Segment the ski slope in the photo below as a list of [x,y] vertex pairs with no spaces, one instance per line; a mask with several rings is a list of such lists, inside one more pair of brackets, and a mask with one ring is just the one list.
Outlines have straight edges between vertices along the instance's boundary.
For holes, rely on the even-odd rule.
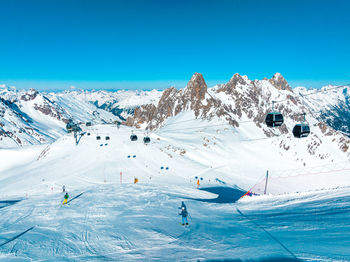
[[[152,143],[145,145],[142,140],[147,133],[124,126],[100,125],[85,128],[85,133],[77,146],[72,134],[63,136],[51,144],[12,150],[7,166],[0,171],[0,259],[11,261],[50,261],[54,260],[97,261],[138,261],[142,260],[171,261],[196,261],[224,259],[251,259],[258,261],[293,258],[285,249],[256,225],[260,225],[282,243],[299,259],[307,261],[342,261],[350,259],[350,252],[348,248],[350,228],[349,217],[350,203],[349,172],[345,170],[322,176],[316,175],[301,176],[298,181],[285,170],[299,169],[308,174],[307,168],[323,165],[336,171],[348,159],[335,150],[327,161],[303,155],[305,161],[297,161],[293,151],[281,151],[279,144],[284,137],[261,138],[262,134],[256,132],[253,123],[242,124],[239,131],[219,121],[193,120],[193,116],[185,113],[169,120],[161,129],[149,134]],[[245,197],[234,203],[218,204],[213,201],[219,195],[197,189],[197,179],[200,179],[200,188],[215,187],[232,188],[243,193],[264,179],[266,170],[271,170],[271,182],[268,186],[268,195]],[[181,227],[177,212],[182,200],[186,202],[190,216],[190,228]],[[64,184],[71,197],[84,194],[62,207],[63,194],[61,189]],[[288,187],[274,179],[274,174],[283,175]],[[298,150],[304,146],[304,140],[292,140]],[[132,143],[129,138],[133,130],[139,139]],[[263,189],[258,187],[254,193],[260,194]],[[246,217],[240,215],[235,208],[242,211]],[[17,158],[17,165],[9,160]],[[136,177],[140,182],[133,184]],[[9,155],[2,151],[2,156]]]
[[[0,216],[1,237],[0,241],[4,241],[21,232],[35,226],[31,231],[0,248],[0,258],[8,261],[29,260],[42,261],[63,260],[86,261],[126,261],[153,260],[172,261],[176,260],[187,261],[202,261],[208,259],[256,259],[256,261],[268,261],[272,258],[293,258],[284,249],[250,221],[237,213],[234,208],[238,208],[254,221],[265,228],[287,247],[295,256],[304,261],[345,261],[350,259],[349,243],[350,223],[349,225],[350,193],[349,189],[312,193],[296,194],[288,196],[268,196],[248,198],[233,204],[218,204],[189,200],[185,200],[191,216],[189,229],[180,225],[180,218],[177,214],[177,208],[186,193],[182,187],[158,187],[140,184],[100,184],[87,188],[83,195],[66,206],[60,206],[63,195],[58,193],[27,197],[20,202],[1,209]],[[70,191],[72,196],[80,191]]]

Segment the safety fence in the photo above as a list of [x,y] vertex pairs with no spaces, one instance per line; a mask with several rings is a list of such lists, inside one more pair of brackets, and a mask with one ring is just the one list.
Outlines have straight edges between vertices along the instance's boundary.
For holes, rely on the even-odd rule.
[[254,194],[258,195],[267,194],[280,194],[302,192],[317,190],[338,188],[350,186],[350,163],[348,161],[339,163],[304,168],[283,170],[275,170],[267,171],[265,177],[257,182],[245,195],[250,195]]

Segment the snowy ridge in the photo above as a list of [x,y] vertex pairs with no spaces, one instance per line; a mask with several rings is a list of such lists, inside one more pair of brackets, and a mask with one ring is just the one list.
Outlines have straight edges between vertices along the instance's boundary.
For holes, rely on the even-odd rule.
[[66,124],[71,120],[77,123],[83,123],[90,121],[95,123],[112,122],[120,119],[109,112],[97,108],[93,104],[75,99],[70,95],[62,96],[51,93],[50,94],[40,93],[33,89],[26,91],[17,91],[16,89],[3,86],[0,90],[0,147],[3,148],[52,142],[66,133],[65,128]]
[[307,90],[306,88],[302,87],[298,87],[294,89],[294,92],[303,96],[303,101],[305,104],[311,111],[314,117],[323,121],[336,130],[338,130],[348,134],[350,134],[350,86],[344,86],[340,88],[329,85],[331,86],[326,86],[320,89],[323,92],[319,92],[320,90],[311,89]]
[[[294,93],[280,73],[269,79],[250,81],[248,77],[235,74],[227,84],[208,88],[201,74],[194,74],[185,89],[178,90],[171,88],[164,91],[138,92],[122,91],[115,93],[102,91],[94,92],[78,91],[58,93],[41,94],[34,90],[28,92],[5,89],[2,93],[3,105],[9,108],[21,108],[17,116],[25,124],[37,127],[36,130],[51,130],[53,144],[43,147],[41,154],[35,154],[35,171],[41,166],[46,171],[48,158],[58,165],[56,169],[59,175],[65,165],[60,159],[72,154],[77,154],[77,163],[81,163],[79,167],[72,167],[75,179],[81,180],[79,172],[94,174],[95,170],[104,170],[101,165],[106,165],[103,148],[110,148],[110,143],[116,143],[117,151],[106,150],[118,158],[120,163],[124,162],[124,151],[132,153],[135,144],[131,143],[128,137],[132,131],[142,137],[150,134],[154,147],[152,153],[148,154],[145,146],[141,144],[137,148],[145,153],[145,162],[150,161],[149,156],[156,156],[160,154],[159,159],[177,158],[186,169],[177,171],[183,175],[182,179],[193,179],[196,170],[201,170],[199,174],[212,173],[203,182],[223,181],[228,185],[237,186],[246,190],[259,183],[255,188],[255,193],[262,194],[264,173],[270,169],[270,179],[278,181],[276,187],[270,186],[268,191],[275,194],[327,188],[326,182],[330,174],[318,181],[309,183],[310,187],[300,187],[301,183],[292,178],[287,179],[277,170],[292,169],[304,169],[312,166],[329,165],[350,160],[349,150],[350,142],[346,136],[323,123],[313,116],[313,109]],[[151,102],[145,105],[138,105],[135,109],[134,115],[128,118],[125,123],[128,127],[119,128],[111,123],[121,119],[111,113],[96,107],[110,103],[125,105],[132,102],[132,107],[140,103]],[[72,135],[64,135],[64,125],[68,119],[83,123],[89,121],[94,122],[92,127],[81,126],[86,133],[77,147],[74,143]],[[272,110],[271,105],[272,101],[281,101],[274,107],[285,116],[285,123],[280,128],[270,128],[265,125],[264,120],[265,115]],[[308,112],[306,119],[311,126],[311,134],[306,138],[300,139],[294,138],[291,132],[295,124],[302,120],[302,112]],[[348,180],[344,171],[329,187],[348,186]],[[102,159],[96,159],[94,151],[98,145]],[[254,166],[245,165],[254,158]],[[111,142],[105,141],[106,137],[114,138]],[[79,169],[87,164],[91,169]],[[29,114],[31,121],[22,118]],[[139,166],[140,172],[145,168],[144,164]],[[86,147],[86,153],[81,151],[80,147]],[[190,168],[195,162],[199,167]],[[37,180],[42,179],[39,171]],[[24,181],[20,188],[27,186]],[[102,137],[102,141],[98,141],[96,137]],[[13,191],[11,186],[7,192]],[[283,186],[280,181],[286,181]],[[104,126],[98,123],[108,124]]]
[[98,108],[103,109],[110,112],[124,120],[129,116],[133,114],[133,111],[135,107],[145,104],[153,103],[154,104],[158,103],[158,101],[162,93],[161,91],[154,90],[148,91],[134,90],[136,91],[128,90],[120,90],[115,92],[107,91],[83,91],[74,91],[62,93],[58,93],[57,96],[69,96],[75,99],[86,102],[94,104]]
[[[349,153],[350,140],[344,135],[328,126],[313,116],[313,109],[304,103],[299,95],[295,94],[280,74],[276,75],[271,79],[257,80],[251,81],[246,77],[235,74],[227,84],[208,89],[201,74],[195,74],[191,79],[185,89],[177,90],[172,88],[165,90],[157,106],[153,105],[145,105],[136,109],[134,116],[127,119],[126,125],[153,130],[166,125],[171,117],[180,117],[187,112],[194,112],[193,119],[210,120],[213,125],[217,121],[223,124],[227,124],[235,129],[235,134],[229,139],[233,141],[269,139],[278,145],[280,154],[286,155],[302,163],[306,159],[315,157],[321,160],[330,159],[331,152],[336,152],[348,159]],[[281,112],[284,116],[284,124],[278,128],[268,128],[264,122],[266,114],[272,111],[272,101],[276,101],[274,110]],[[311,128],[311,133],[307,139],[297,139],[293,137],[292,132],[294,125],[303,121],[303,113],[307,113],[306,120]]]
[[[156,112],[163,115],[161,121],[152,113],[147,121],[143,120],[138,125],[150,128],[160,127],[162,121],[167,118],[167,114],[174,115],[188,106],[186,110],[195,110],[197,118],[201,107],[201,117],[212,117],[216,114],[230,122],[234,126],[243,121],[248,121],[252,119],[262,125],[264,116],[271,108],[271,100],[289,98],[292,90],[281,74],[277,73],[270,79],[250,81],[247,76],[241,76],[237,74],[226,84],[207,89],[205,97],[194,108],[190,106],[197,93],[189,94],[182,93],[189,88],[181,90],[171,89],[162,92],[157,90],[147,91],[125,91],[121,90],[116,92],[104,91],[92,91],[76,90],[57,93],[40,93],[34,89],[29,91],[18,91],[14,88],[1,85],[0,94],[0,148],[51,142],[65,133],[65,124],[71,119],[77,122],[111,123],[117,121],[124,121],[133,118],[134,110],[140,108],[144,105],[148,106],[151,112],[162,103],[162,112]],[[323,87],[324,92],[303,97],[299,94],[309,94],[315,92],[300,87],[295,89],[293,94],[298,104],[294,106],[288,101],[284,104],[276,104],[276,109],[283,111],[283,107],[289,107],[286,114],[306,112],[319,121],[323,121],[329,126],[346,134],[350,133],[348,123],[350,118],[349,99],[349,92],[347,87],[325,91],[334,87]],[[169,99],[163,99],[172,96],[181,98],[172,105],[172,113],[166,111],[169,107]],[[293,121],[301,120],[301,116],[292,115]],[[273,135],[269,129],[263,128],[269,136]],[[260,105],[254,103],[255,98],[260,101]],[[264,92],[251,91],[257,88]],[[127,125],[136,125],[128,120]],[[148,121],[153,123],[152,125],[144,124]],[[248,105],[252,110],[246,110]]]

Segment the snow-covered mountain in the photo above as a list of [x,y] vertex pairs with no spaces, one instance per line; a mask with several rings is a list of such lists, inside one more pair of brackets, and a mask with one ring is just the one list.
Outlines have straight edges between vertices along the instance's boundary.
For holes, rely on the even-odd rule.
[[27,91],[17,91],[16,89],[5,86],[0,86],[0,147],[11,147],[52,142],[66,133],[66,124],[70,121],[77,123],[84,123],[90,121],[96,124],[101,123],[110,123],[121,119],[106,110],[100,109],[93,104],[82,99],[78,99],[69,92],[59,93],[40,93],[34,89]]
[[[62,130],[51,144],[1,149],[0,182],[0,260],[64,260],[68,258],[79,261],[94,260],[124,261],[157,260],[165,261],[183,259],[189,261],[227,259],[240,259],[254,261],[294,261],[317,261],[344,260],[350,256],[346,243],[350,228],[346,226],[350,201],[349,156],[349,139],[312,115],[310,107],[291,89],[280,73],[269,79],[251,81],[247,77],[236,74],[227,84],[208,88],[201,74],[195,74],[184,89],[178,90],[171,88],[161,92],[146,93],[121,92],[117,94],[110,92],[70,92],[41,94],[33,90],[26,92],[7,89],[1,96],[4,110],[4,129],[12,122],[30,126],[38,125],[38,130]],[[77,122],[91,120],[94,116],[95,121],[93,126],[80,125],[85,133],[77,145],[72,133],[64,134],[64,119],[72,118]],[[278,128],[268,128],[264,122],[265,114],[271,111],[271,100],[277,100],[276,108],[285,115],[285,124]],[[121,108],[132,108],[133,114],[125,113],[125,124],[119,127],[110,123],[121,118],[98,107],[105,104]],[[290,130],[302,119],[303,111],[311,127],[311,134],[306,138],[294,138]],[[189,227],[182,227],[177,211],[181,201],[185,201],[191,215]],[[62,206],[62,185],[69,191],[71,203]],[[138,141],[131,141],[130,134],[138,135]],[[144,136],[150,136],[150,143],[143,143]],[[249,190],[253,197],[240,197]],[[57,128],[53,125],[50,121],[57,121]],[[266,231],[276,237],[271,239]]]
[[346,133],[350,133],[349,87],[334,89],[330,87],[323,87],[324,92],[313,93],[317,90],[307,90],[301,87],[292,90],[285,79],[278,73],[271,79],[257,80],[251,81],[245,76],[235,74],[227,84],[208,88],[201,74],[195,74],[185,89],[179,90],[172,88],[161,91],[154,90],[150,91],[91,91],[77,90],[54,93],[39,92],[33,89],[26,91],[21,91],[5,86],[0,86],[0,148],[52,142],[65,133],[65,124],[72,120],[78,123],[82,123],[90,121],[96,124],[101,123],[112,123],[116,121],[124,121],[128,126],[145,127],[151,130],[160,127],[167,118],[188,110],[192,110],[197,118],[211,119],[215,116],[228,122],[232,126],[239,127],[241,121],[254,121],[264,132],[268,136],[288,133],[285,124],[277,133],[263,125],[265,114],[271,110],[272,100],[287,99],[282,103],[277,103],[275,108],[286,114],[295,122],[302,120],[301,112],[306,112],[311,117],[325,123],[334,129]]
[[[75,99],[83,101],[94,104],[98,108],[112,113],[116,116],[118,116],[121,120],[125,121],[127,117],[132,116],[136,107],[146,104],[157,104],[162,94],[162,91],[153,90],[149,91],[133,90],[121,90],[114,92],[101,90],[99,91],[73,91],[69,92],[69,96]],[[67,93],[59,93],[58,96],[65,96]]]
[[161,94],[161,92],[154,90],[149,92],[143,91],[120,91],[116,92],[98,91],[69,91],[54,93],[39,92],[33,88],[28,91],[18,91],[14,88],[9,87],[2,85],[0,88],[0,148],[19,146],[52,142],[66,133],[65,125],[71,121],[78,123],[92,122],[93,124],[121,122],[125,120],[128,116],[132,115],[135,107],[144,104],[158,101]]
[[[332,151],[338,151],[349,157],[350,140],[344,135],[314,117],[312,113],[313,108],[306,104],[300,96],[295,94],[281,74],[277,73],[271,79],[257,80],[251,81],[248,77],[235,74],[227,84],[208,88],[201,74],[195,73],[184,89],[178,90],[171,88],[164,91],[158,105],[150,104],[135,108],[134,116],[127,118],[126,125],[154,130],[166,125],[167,121],[173,117],[181,118],[187,112],[192,112],[194,118],[225,123],[235,128],[236,133],[231,140],[264,139],[273,138],[273,142],[279,144],[280,154],[291,154],[297,156],[302,155],[306,157],[307,155],[321,159],[326,159],[330,157]],[[272,111],[272,101],[276,101],[274,109],[280,112],[284,115],[285,122],[280,128],[270,128],[264,123],[266,114]],[[293,137],[292,132],[294,125],[303,121],[303,113],[306,113],[306,119],[311,128],[311,133],[307,139],[297,139]]]
[[[297,94],[292,90],[282,75],[277,73],[270,79],[251,81],[248,77],[235,74],[227,84],[208,88],[202,75],[197,73],[192,76],[185,89],[168,88],[162,92],[155,91],[147,92],[121,91],[116,93],[101,91],[93,92],[79,91],[58,93],[40,94],[34,90],[27,92],[7,91],[3,97],[23,110],[16,112],[24,113],[34,119],[35,113],[46,120],[39,122],[45,124],[48,120],[57,122],[64,134],[64,122],[71,118],[78,122],[90,121],[93,116],[97,119],[92,127],[81,126],[86,133],[81,143],[88,139],[89,143],[104,136],[109,137],[119,132],[115,125],[99,126],[98,123],[113,122],[120,118],[98,107],[109,104],[111,108],[133,108],[135,114],[128,116],[124,123],[128,128],[124,133],[124,142],[116,147],[124,147],[126,151],[131,150],[126,133],[134,132],[142,137],[149,135],[162,153],[173,159],[173,154],[179,155],[186,169],[181,171],[188,177],[193,162],[206,166],[224,166],[220,180],[246,189],[260,178],[262,170],[274,173],[275,178],[283,176],[282,169],[304,169],[314,166],[331,165],[350,161],[350,139],[313,116],[311,107]],[[281,127],[273,128],[267,127],[264,121],[266,114],[272,110],[272,101],[277,101],[274,108],[284,115],[285,121]],[[303,120],[304,111],[312,133],[306,138],[295,138],[291,131],[296,124]],[[280,182],[278,187],[269,189],[274,193],[313,189],[325,186],[322,181],[322,185],[299,188],[300,184],[296,183],[296,188],[288,186],[296,181],[287,179],[284,186]],[[57,142],[43,151],[38,159],[48,154],[55,145],[61,148],[60,143],[68,137],[63,135]],[[344,181],[334,180],[333,184],[326,187],[348,184]],[[232,175],[232,170],[242,170],[248,176],[242,178],[238,171]],[[255,193],[261,193],[263,185],[259,184],[255,189]],[[247,167],[246,162],[254,158],[254,165]],[[22,120],[25,124],[34,125],[33,121]],[[56,130],[45,125],[44,130]],[[157,156],[156,151],[150,155]],[[83,159],[89,159],[88,155]]]
[[324,122],[336,130],[343,132],[349,135],[350,133],[350,86],[344,86],[340,88],[333,86],[326,86],[320,89],[322,90],[310,89],[308,90],[303,87],[298,87],[294,89],[294,92],[302,96],[302,100],[306,106],[310,109],[311,114],[316,118]]

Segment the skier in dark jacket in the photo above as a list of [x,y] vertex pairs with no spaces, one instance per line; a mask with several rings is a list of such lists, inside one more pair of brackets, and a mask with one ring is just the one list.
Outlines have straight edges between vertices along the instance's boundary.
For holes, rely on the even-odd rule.
[[179,215],[183,216],[182,217],[182,225],[186,225],[184,224],[188,225],[188,221],[187,218],[188,214],[186,206],[182,200],[182,204],[181,207],[179,207],[180,210]]

